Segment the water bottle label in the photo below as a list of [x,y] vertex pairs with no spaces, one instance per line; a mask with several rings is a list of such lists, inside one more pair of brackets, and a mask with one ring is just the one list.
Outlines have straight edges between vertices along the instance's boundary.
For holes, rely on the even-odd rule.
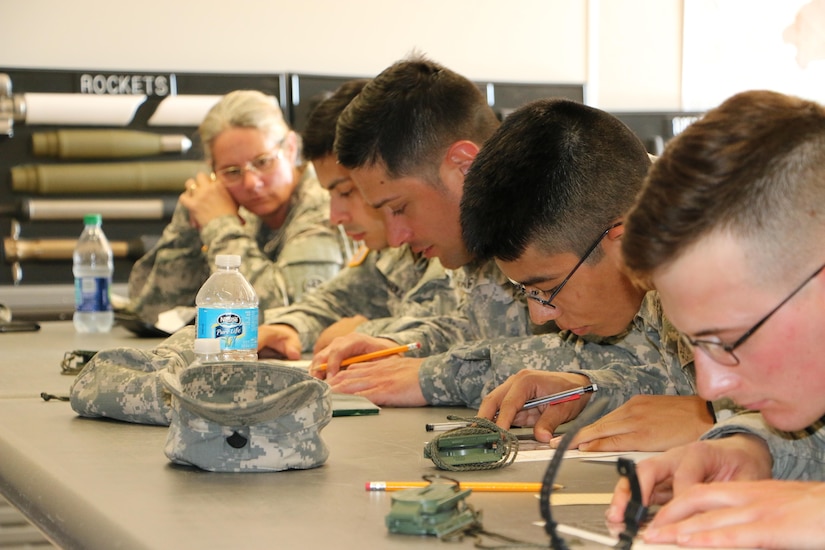
[[229,309],[200,307],[197,311],[197,338],[216,338],[221,340],[221,350],[257,350],[258,330],[258,308],[237,308]]
[[111,279],[107,277],[75,277],[75,297],[76,311],[85,312],[92,312],[111,311],[110,292]]

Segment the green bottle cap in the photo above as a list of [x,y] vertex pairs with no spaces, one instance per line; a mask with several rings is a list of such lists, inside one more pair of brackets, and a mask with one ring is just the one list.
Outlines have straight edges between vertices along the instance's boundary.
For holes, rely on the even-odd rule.
[[85,225],[101,225],[102,221],[102,214],[86,214],[83,219]]

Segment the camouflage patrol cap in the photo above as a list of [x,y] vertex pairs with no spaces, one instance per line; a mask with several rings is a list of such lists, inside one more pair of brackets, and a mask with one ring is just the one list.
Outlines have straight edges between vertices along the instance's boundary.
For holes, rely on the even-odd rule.
[[262,362],[224,362],[195,365],[176,374],[164,371],[161,380],[172,396],[171,422],[164,451],[168,458],[176,463],[193,465],[206,470],[223,472],[272,471],[313,468],[322,465],[330,452],[320,436],[320,430],[330,422],[332,414],[330,387],[325,383],[296,368]]

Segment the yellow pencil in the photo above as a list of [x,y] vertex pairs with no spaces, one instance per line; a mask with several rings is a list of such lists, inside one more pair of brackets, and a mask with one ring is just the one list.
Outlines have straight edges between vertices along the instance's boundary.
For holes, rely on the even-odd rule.
[[[528,492],[537,493],[541,491],[542,483],[538,482],[460,482],[459,485],[461,489],[471,489],[478,492]],[[431,483],[427,481],[372,481],[365,484],[366,491],[395,491],[412,488],[419,488],[428,486]],[[563,487],[555,483],[552,489],[557,490]]]
[[[386,357],[397,354],[405,353],[420,348],[421,344],[417,342],[404,345],[355,356],[348,358],[342,361],[341,366],[342,368],[355,363],[364,362]],[[327,363],[324,363],[312,369],[322,371],[327,369]]]

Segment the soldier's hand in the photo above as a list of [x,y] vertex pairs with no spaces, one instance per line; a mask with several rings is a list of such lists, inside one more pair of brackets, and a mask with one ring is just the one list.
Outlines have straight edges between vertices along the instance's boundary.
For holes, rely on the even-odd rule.
[[340,371],[333,377],[327,378],[333,392],[360,395],[366,397],[378,406],[413,407],[424,406],[428,404],[421,389],[419,381],[419,371],[424,359],[393,356],[393,357],[349,365],[345,370]]
[[334,323],[321,332],[315,344],[313,351],[316,354],[328,346],[337,337],[347,335],[355,331],[356,327],[369,320],[365,317],[360,315],[354,315],[356,316],[343,318],[335,323]]
[[[341,362],[349,358],[398,346],[396,342],[389,339],[373,337],[358,333],[353,333],[334,339],[329,345],[314,355],[310,368],[310,372],[319,378],[332,377],[341,369]],[[321,368],[325,363],[327,367]]]
[[190,223],[198,229],[202,228],[213,219],[221,216],[238,214],[238,204],[226,188],[218,182],[214,181],[207,174],[200,173],[194,178],[188,179],[185,184],[185,191],[179,196],[179,201],[189,211]]
[[277,358],[282,359],[297,360],[301,358],[301,343],[297,331],[289,325],[276,324],[274,325],[261,325],[258,329],[258,354],[260,358]]
[[822,546],[823,532],[821,512],[825,499],[825,484],[806,481],[762,480],[701,484],[695,485],[658,511],[641,536],[646,543],[700,547],[797,548],[818,548]]
[[[745,481],[771,478],[773,460],[768,447],[764,440],[756,436],[742,433],[719,439],[698,441],[671,449],[659,455],[639,462],[636,469],[644,503],[649,506],[667,503],[674,499],[673,505],[661,507],[650,526],[662,526],[675,518],[671,511],[679,509],[678,498],[696,486],[712,487],[712,482]],[[608,522],[622,521],[625,508],[630,499],[630,487],[625,477],[617,483],[607,515]]]
[[714,424],[706,403],[708,402],[697,396],[636,395],[621,406],[590,425],[582,428],[571,441],[570,447],[585,451],[664,451],[673,447],[695,441]]
[[525,369],[512,376],[485,397],[479,409],[479,416],[490,419],[495,419],[498,426],[507,429],[512,425],[523,426],[533,426],[535,439],[545,442],[551,439],[555,428],[562,423],[575,418],[588,402],[589,394],[575,401],[551,405],[546,405],[524,411],[520,410],[528,400],[549,395],[589,384],[589,378],[578,374],[530,370]]

